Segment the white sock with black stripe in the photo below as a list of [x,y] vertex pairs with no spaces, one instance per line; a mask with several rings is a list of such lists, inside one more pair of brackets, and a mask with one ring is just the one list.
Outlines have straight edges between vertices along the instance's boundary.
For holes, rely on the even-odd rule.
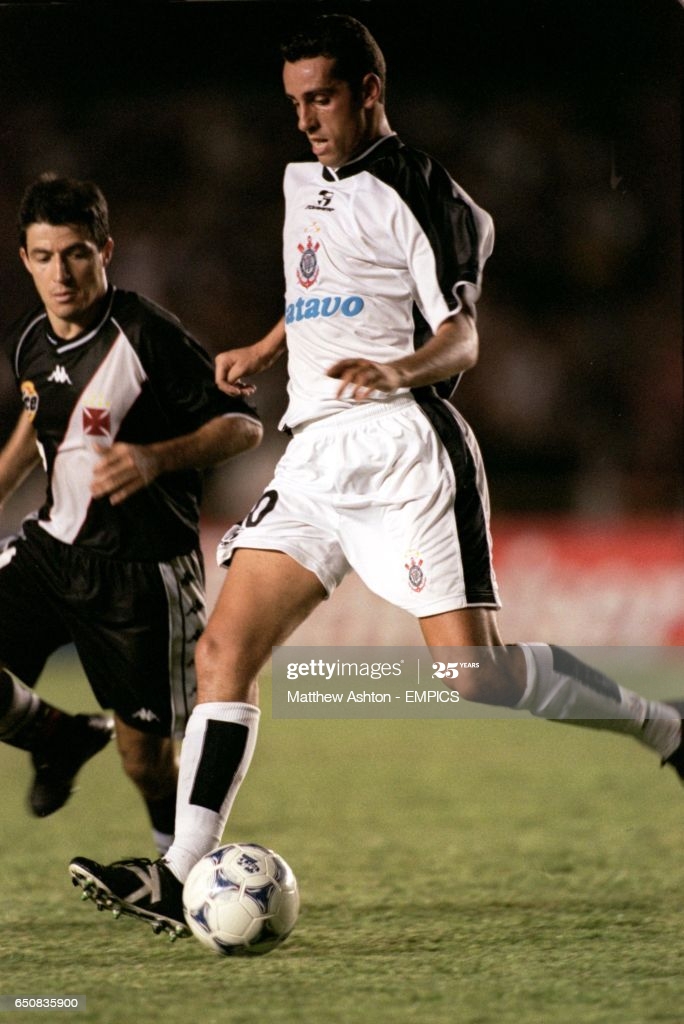
[[545,644],[520,644],[527,667],[526,690],[516,708],[546,719],[625,733],[633,736],[659,753],[662,759],[668,758],[680,745],[682,738],[681,718],[677,710],[662,702],[649,700],[621,686],[599,671],[581,661],[563,648]]
[[206,853],[220,845],[224,829],[238,791],[250,765],[257,738],[260,710],[254,705],[237,702],[210,702],[196,705],[189,719],[181,748],[174,841],[164,857],[176,876],[184,882],[192,866]]

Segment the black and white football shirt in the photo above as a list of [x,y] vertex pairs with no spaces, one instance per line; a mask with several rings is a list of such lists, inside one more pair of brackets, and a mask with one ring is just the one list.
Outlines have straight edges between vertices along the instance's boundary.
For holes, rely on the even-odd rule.
[[58,540],[127,561],[165,561],[197,547],[201,474],[193,470],[167,474],[115,507],[105,498],[94,500],[89,493],[92,474],[98,456],[96,445],[108,446],[116,441],[141,444],[157,442],[190,433],[217,416],[244,416],[258,421],[257,413],[246,403],[223,394],[215,385],[211,358],[174,316],[141,295],[111,287],[98,325],[67,342],[54,336],[43,307],[23,319],[11,332],[10,341],[15,373],[26,409],[33,420],[48,480],[46,499],[37,516],[40,526]]
[[[472,314],[481,289],[483,267],[493,248],[494,234],[492,218],[429,156],[403,144],[395,134],[379,139],[362,156],[334,171],[315,162],[289,164],[284,179],[286,210],[283,237],[289,404],[280,427],[290,427],[340,411],[360,403],[334,397],[340,382],[326,376],[326,370],[341,358],[360,357],[383,363],[411,354],[432,335],[443,321],[463,308]],[[435,389],[445,397],[452,392],[457,380],[450,380]],[[370,400],[387,401],[392,397],[376,391]]]

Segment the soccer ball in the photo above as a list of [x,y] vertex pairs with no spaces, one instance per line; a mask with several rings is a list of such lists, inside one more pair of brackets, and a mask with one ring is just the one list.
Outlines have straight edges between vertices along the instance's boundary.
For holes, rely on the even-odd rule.
[[299,913],[299,895],[297,879],[286,861],[271,849],[252,843],[232,843],[220,847],[203,856],[193,867],[184,885],[183,904],[185,919],[191,931],[200,942],[216,953],[225,956],[264,955],[283,943],[294,927]]

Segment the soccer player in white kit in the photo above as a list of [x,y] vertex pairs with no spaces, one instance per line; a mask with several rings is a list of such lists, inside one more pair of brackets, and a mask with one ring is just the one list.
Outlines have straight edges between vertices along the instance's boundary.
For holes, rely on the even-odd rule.
[[280,427],[293,435],[268,487],[243,522],[225,534],[218,557],[230,569],[197,652],[198,696],[183,742],[174,844],[156,863],[136,858],[106,866],[81,857],[71,863],[72,878],[96,903],[152,920],[153,926],[183,935],[182,884],[196,860],[219,844],[239,785],[249,767],[259,722],[257,675],[272,653],[352,569],[377,593],[416,616],[429,648],[479,647],[491,651],[491,662],[469,677],[459,676],[459,693],[463,699],[521,709],[553,720],[577,721],[633,735],[682,773],[682,722],[677,707],[645,700],[563,650],[544,644],[503,645],[497,623],[499,599],[492,562],[487,486],[481,456],[473,433],[450,400],[460,375],[475,366],[479,347],[475,308],[494,237],[492,221],[431,157],[403,144],[390,127],[384,107],[385,62],[377,43],[359,21],[343,15],[320,15],[283,45],[285,91],[317,161],[288,165],[284,181],[286,205],[283,246],[286,289],[284,317],[256,344],[222,353],[216,360],[216,381],[229,395],[249,394],[253,387],[244,379],[266,369],[287,352],[289,402]]

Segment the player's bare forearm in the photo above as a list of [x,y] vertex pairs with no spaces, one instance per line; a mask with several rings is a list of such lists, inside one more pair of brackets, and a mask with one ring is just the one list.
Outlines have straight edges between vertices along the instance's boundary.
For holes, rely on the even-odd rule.
[[36,435],[33,425],[26,412],[22,411],[12,433],[0,453],[0,507],[20,485],[37,463],[40,457],[36,442]]
[[215,360],[215,380],[218,387],[227,394],[234,396],[248,396],[256,390],[255,385],[245,382],[244,377],[255,375],[271,367],[285,350],[286,342],[284,317],[259,341],[249,346],[228,350],[218,355]]
[[433,337],[417,351],[408,356],[386,363],[376,363],[368,359],[353,358],[342,360],[330,367],[328,375],[341,381],[337,397],[362,399],[375,390],[389,393],[401,388],[413,388],[429,385],[449,378],[472,368],[477,361],[479,344],[475,323],[470,315],[462,313],[442,323]]
[[225,462],[230,458],[259,444],[264,434],[260,422],[241,415],[229,415],[213,419],[193,433],[165,441],[146,445],[137,445],[118,442],[108,448],[100,448],[101,458],[94,469],[90,492],[94,498],[108,497],[111,504],[116,505],[151,483],[163,474],[190,469],[203,469]]

